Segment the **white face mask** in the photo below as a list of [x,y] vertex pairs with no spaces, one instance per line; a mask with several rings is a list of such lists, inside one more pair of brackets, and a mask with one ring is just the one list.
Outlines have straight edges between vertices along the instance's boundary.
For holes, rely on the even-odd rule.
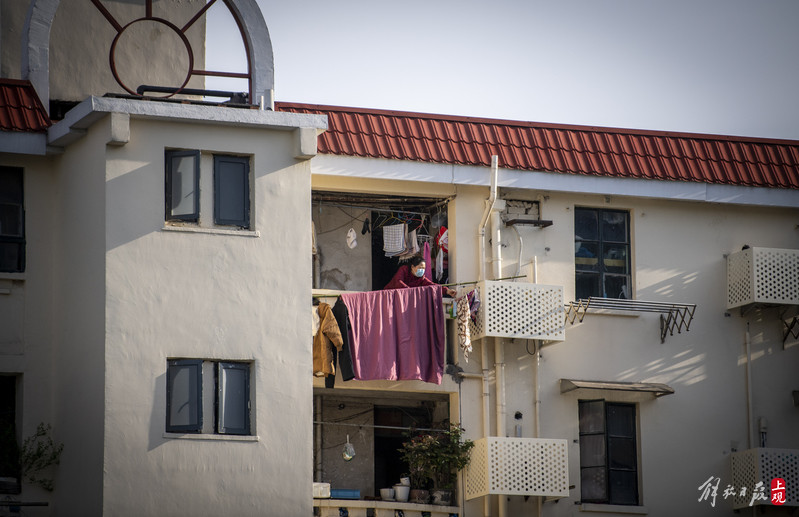
[[424,268],[418,268],[414,273],[415,276],[420,278],[424,276],[425,270]]

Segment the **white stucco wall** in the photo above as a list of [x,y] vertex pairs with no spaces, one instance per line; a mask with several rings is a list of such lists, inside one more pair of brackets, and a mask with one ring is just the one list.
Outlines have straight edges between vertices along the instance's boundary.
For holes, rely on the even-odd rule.
[[[108,149],[106,177],[106,376],[104,513],[110,515],[204,515],[215,514],[262,515],[264,511],[280,514],[311,514],[309,491],[312,469],[311,422],[312,410],[308,296],[311,286],[310,213],[297,207],[310,207],[310,175],[308,163],[295,161],[291,153],[295,136],[291,132],[228,128],[222,132],[190,125],[132,120],[130,144]],[[164,148],[199,149],[203,152],[202,174],[210,174],[212,153],[251,155],[254,200],[252,208],[253,231],[237,235],[163,231]],[[256,441],[175,439],[164,437],[167,357],[252,361],[253,404],[252,429]]]
[[[698,488],[709,476],[719,476],[723,483],[731,483],[729,457],[731,451],[748,449],[747,438],[744,333],[750,323],[751,353],[753,435],[757,446],[757,419],[764,416],[769,422],[768,446],[798,449],[799,416],[790,398],[799,364],[799,345],[790,338],[783,349],[780,322],[774,309],[752,312],[742,317],[739,311],[725,311],[725,254],[739,250],[743,245],[799,249],[797,192],[729,187],[713,189],[693,184],[643,181],[635,182],[529,173],[541,180],[542,189],[520,171],[500,171],[500,198],[540,200],[542,217],[555,222],[550,228],[518,227],[523,241],[522,269],[536,258],[539,283],[563,285],[565,302],[574,299],[574,206],[630,210],[635,298],[698,304],[689,332],[668,336],[661,344],[658,314],[647,313],[628,315],[587,315],[581,324],[567,325],[565,342],[545,343],[538,371],[541,437],[569,440],[570,497],[543,505],[543,516],[582,515],[575,503],[580,500],[579,441],[576,400],[598,398],[636,403],[639,431],[640,500],[650,515],[733,515],[731,502],[720,498],[715,508],[700,501]],[[477,228],[488,193],[488,169],[340,157],[325,155],[313,162],[314,185],[336,185],[345,190],[406,194],[448,188],[457,195],[449,206],[451,273],[456,282],[477,279]],[[504,340],[508,434],[514,432],[514,412],[522,412],[522,436],[534,436],[535,366],[532,342]],[[605,391],[560,394],[560,378],[667,383],[676,393],[660,398]],[[481,395],[479,381],[465,380],[462,386],[462,421],[470,438],[481,436]],[[502,229],[503,276],[516,275],[520,241],[512,229]],[[536,515],[536,498],[509,497],[508,515]],[[488,343],[492,435],[496,430],[493,344]],[[460,361],[467,372],[480,372],[480,342],[476,342],[469,364]],[[482,515],[482,500],[467,502],[467,515]],[[384,388],[411,391],[421,388],[405,382]],[[456,390],[445,382],[440,389]]]

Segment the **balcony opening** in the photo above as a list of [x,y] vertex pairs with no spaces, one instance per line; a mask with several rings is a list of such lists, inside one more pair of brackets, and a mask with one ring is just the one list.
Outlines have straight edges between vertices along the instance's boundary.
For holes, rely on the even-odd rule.
[[[443,284],[448,281],[449,259],[446,239],[440,238],[447,229],[447,199],[434,198],[321,191],[312,191],[312,217],[315,232],[313,288],[352,291],[382,290],[406,259],[415,253],[423,254],[426,243],[430,251],[427,267],[432,274],[432,281]],[[386,233],[397,229],[398,225],[406,225],[409,234],[404,243],[405,251],[387,250]]]
[[[357,493],[360,499],[379,497],[381,488],[388,488],[398,483],[401,476],[408,474],[408,466],[402,460],[398,450],[413,429],[423,429],[438,428],[449,421],[449,394],[349,390],[345,393],[322,389],[314,389],[314,479],[318,482],[330,483],[331,491],[345,490],[350,493]],[[349,442],[354,449],[354,455],[348,461],[342,453]]]

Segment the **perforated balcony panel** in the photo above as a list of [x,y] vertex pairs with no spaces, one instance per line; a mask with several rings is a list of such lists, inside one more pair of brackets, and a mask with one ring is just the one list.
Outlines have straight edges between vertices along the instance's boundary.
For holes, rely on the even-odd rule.
[[568,457],[566,440],[525,438],[490,437],[477,440],[473,449],[470,463],[466,470],[466,500],[488,495],[515,495],[561,497],[568,497]]
[[563,305],[563,286],[556,286],[517,282],[485,281],[477,285],[480,304],[476,319],[470,328],[472,339],[487,337],[502,337],[528,339],[539,339],[561,341],[565,339]]
[[[787,502],[783,506],[799,506],[799,449],[756,448],[731,454],[732,484],[735,489],[735,494],[733,498],[733,508],[738,509],[748,507],[752,501],[752,491],[758,482],[762,482],[769,500],[755,500],[752,505],[771,505],[770,498],[770,487],[772,478],[784,478],[787,489],[785,494]],[[745,494],[741,496],[741,491],[743,487],[747,488]],[[719,490],[724,488],[721,484]]]
[[727,308],[731,309],[755,303],[789,305],[799,305],[799,250],[770,248],[750,248],[728,255],[727,260]]

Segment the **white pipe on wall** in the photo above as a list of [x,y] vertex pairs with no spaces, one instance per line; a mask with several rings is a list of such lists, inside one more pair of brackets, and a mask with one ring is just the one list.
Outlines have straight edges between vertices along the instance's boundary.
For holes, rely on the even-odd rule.
[[479,248],[478,257],[478,280],[481,281],[485,278],[485,228],[488,222],[489,216],[495,204],[497,191],[498,158],[495,154],[491,158],[491,168],[490,189],[489,198],[486,200],[485,207],[478,229],[478,244]]
[[746,397],[747,419],[747,449],[751,449],[753,446],[753,441],[752,437],[753,433],[752,404],[751,371],[750,333],[749,326],[749,321],[746,324],[745,338],[746,366],[745,372],[746,376]]
[[[489,358],[487,346],[488,338],[483,338],[481,344],[482,388],[483,388],[482,401],[482,416],[483,436],[486,438],[490,436],[490,421],[489,417],[490,411],[490,389],[488,377],[489,373],[488,364]],[[484,517],[491,517],[491,504],[489,496],[484,496]]]

